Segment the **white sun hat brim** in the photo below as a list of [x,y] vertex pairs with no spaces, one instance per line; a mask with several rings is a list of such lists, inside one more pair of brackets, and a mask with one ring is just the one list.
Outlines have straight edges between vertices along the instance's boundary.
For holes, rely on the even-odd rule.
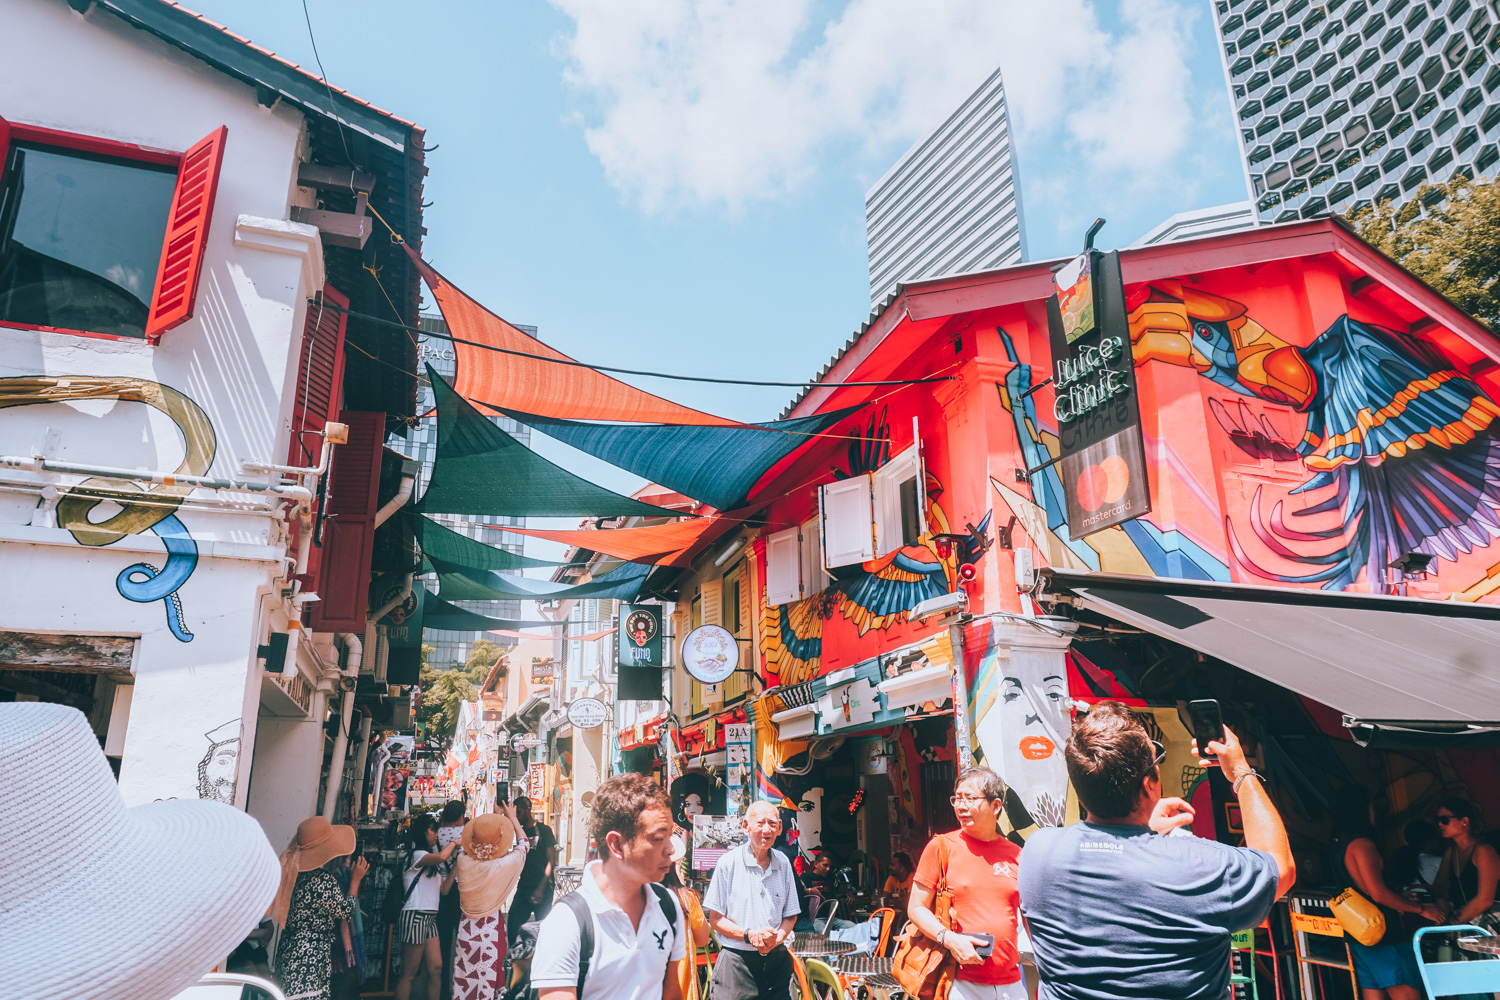
[[[21,779],[51,786],[72,801],[60,809],[67,817],[47,812],[56,795],[24,795],[36,808],[25,813],[26,836],[8,838],[0,863],[0,950],[7,956],[0,974],[0,998],[66,997],[75,1000],[167,1000],[212,970],[257,926],[275,894],[280,875],[278,860],[259,824],[244,812],[214,801],[168,800],[125,809],[93,732],[75,709],[62,709],[75,718],[16,719],[16,706],[8,706],[0,716],[0,772],[39,750],[48,762]],[[16,797],[0,790],[0,830],[16,833]],[[18,728],[40,738],[24,750],[13,745]],[[93,828],[79,809],[92,797],[97,800]]]

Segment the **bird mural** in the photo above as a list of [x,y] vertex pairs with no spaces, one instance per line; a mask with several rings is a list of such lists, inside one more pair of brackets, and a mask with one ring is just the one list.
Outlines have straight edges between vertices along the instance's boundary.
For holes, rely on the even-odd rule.
[[[1151,283],[1131,291],[1127,303],[1136,366],[1155,360],[1187,367],[1240,395],[1285,406],[1306,417],[1300,441],[1282,441],[1267,421],[1253,417],[1248,408],[1210,399],[1210,411],[1236,447],[1253,457],[1300,461],[1312,475],[1289,492],[1312,501],[1299,510],[1278,499],[1266,514],[1258,486],[1248,527],[1265,551],[1307,568],[1305,572],[1278,572],[1262,567],[1226,518],[1230,546],[1241,567],[1260,578],[1289,583],[1320,583],[1324,589],[1343,590],[1362,578],[1378,592],[1388,588],[1389,567],[1411,552],[1452,561],[1500,536],[1500,407],[1430,344],[1409,334],[1341,316],[1304,348],[1290,345],[1257,322],[1243,303],[1197,289],[1168,289]],[[1307,519],[1330,512],[1339,513],[1339,527],[1309,529]]]

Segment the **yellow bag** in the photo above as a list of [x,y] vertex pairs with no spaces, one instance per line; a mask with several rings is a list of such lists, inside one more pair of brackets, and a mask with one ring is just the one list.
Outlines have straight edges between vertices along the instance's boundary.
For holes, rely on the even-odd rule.
[[1375,904],[1351,887],[1346,889],[1331,900],[1329,905],[1334,916],[1347,934],[1363,945],[1371,947],[1379,943],[1384,936],[1386,929],[1385,916]]

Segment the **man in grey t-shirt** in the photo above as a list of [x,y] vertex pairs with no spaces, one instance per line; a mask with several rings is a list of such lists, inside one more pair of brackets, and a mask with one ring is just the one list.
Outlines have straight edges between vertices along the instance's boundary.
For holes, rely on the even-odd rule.
[[1075,724],[1065,755],[1071,781],[1086,812],[1086,821],[1068,827],[1039,830],[1027,841],[1021,857],[1018,883],[1021,905],[1041,979],[1040,1000],[1225,1000],[1229,996],[1230,936],[1234,931],[1256,927],[1294,883],[1295,870],[1284,826],[1233,732],[1225,728],[1222,741],[1207,744],[1232,784],[1242,812],[1247,847],[1239,848],[1192,836],[1184,828],[1193,818],[1192,808],[1181,799],[1161,799],[1158,767],[1162,755],[1139,720],[1119,702],[1102,702]]

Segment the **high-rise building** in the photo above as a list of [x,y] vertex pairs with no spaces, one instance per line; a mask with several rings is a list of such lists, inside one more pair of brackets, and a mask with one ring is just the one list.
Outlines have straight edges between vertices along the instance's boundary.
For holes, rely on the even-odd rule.
[[865,200],[871,300],[877,305],[898,283],[987,269],[1020,262],[1027,252],[1006,100],[998,67],[943,123],[909,149],[867,193]]
[[[489,526],[525,526],[525,518],[488,515],[464,515],[460,517],[440,518],[444,526],[478,540],[521,555],[525,536],[496,530]],[[430,629],[425,631],[423,641],[434,648],[428,662],[438,670],[464,666],[474,642],[482,638],[504,646],[513,646],[515,641],[481,632],[458,632]],[[452,379],[457,369],[452,343],[444,339],[418,335],[418,352],[421,375],[419,382],[417,414],[430,413],[435,404],[433,392],[425,374],[425,364],[430,363],[438,373]],[[391,446],[421,463],[421,488],[424,492],[436,457],[437,428],[435,419],[426,419],[417,423],[406,438],[393,440]],[[523,606],[519,600],[502,601],[454,601],[458,607],[491,617],[520,619]],[[524,444],[530,445],[530,428],[506,417],[491,416],[492,422]],[[420,317],[419,329],[446,336],[448,328],[441,316]],[[537,327],[518,324],[517,328],[533,337],[537,337]],[[429,577],[421,580],[431,591],[437,587],[435,578]]]
[[1214,9],[1251,198],[1261,222],[1287,221],[1411,196],[1424,181],[1441,182],[1459,172],[1478,177],[1500,161],[1500,103],[1493,95],[1500,82],[1500,27],[1491,3],[1462,0],[1215,0]]

